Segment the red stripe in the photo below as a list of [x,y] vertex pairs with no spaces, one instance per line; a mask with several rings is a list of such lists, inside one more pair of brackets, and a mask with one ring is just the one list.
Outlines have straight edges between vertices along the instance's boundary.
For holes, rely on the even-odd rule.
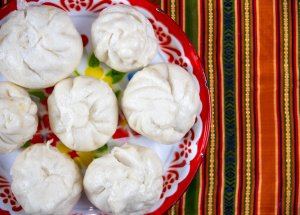
[[177,11],[179,15],[178,19],[178,23],[181,28],[182,29],[185,31],[185,29],[183,29],[183,18],[184,18],[183,14],[183,10],[185,9],[183,6],[183,0],[179,0],[178,3],[178,9]]
[[294,186],[295,187],[294,192],[294,214],[298,214],[299,212],[298,204],[299,194],[299,173],[298,169],[299,161],[299,156],[298,149],[299,145],[298,122],[298,118],[297,109],[298,111],[297,102],[297,85],[298,87],[297,78],[297,56],[296,52],[298,47],[296,46],[297,42],[296,40],[297,38],[297,24],[296,20],[297,14],[297,10],[295,4],[297,4],[296,0],[293,5],[293,2],[291,5],[292,36],[292,60],[293,82],[293,113],[295,122],[293,123],[294,125],[294,155],[295,159],[294,166],[295,177]]
[[238,70],[237,74],[238,86],[238,92],[237,94],[238,98],[237,102],[238,106],[238,108],[240,111],[238,121],[239,130],[239,138],[238,142],[239,146],[239,155],[238,153],[239,165],[240,169],[238,170],[239,180],[239,185],[237,188],[238,198],[236,199],[237,201],[237,214],[242,214],[242,209],[241,204],[242,206],[243,178],[243,162],[244,158],[243,153],[244,149],[243,142],[244,137],[243,136],[243,115],[240,114],[241,113],[243,112],[242,100],[243,96],[243,91],[242,80],[243,82],[242,73],[243,69],[242,68],[242,58],[243,54],[242,39],[243,32],[242,31],[242,20],[241,22],[242,16],[241,14],[242,12],[241,6],[242,2],[238,0],[237,5],[237,16],[238,36],[237,47],[241,47],[237,49],[238,62],[237,65]]
[[259,143],[258,138],[259,132],[257,132],[258,128],[258,116],[257,114],[259,110],[258,109],[257,100],[258,102],[257,85],[258,87],[257,80],[257,74],[258,76],[257,67],[257,21],[256,0],[252,0],[252,16],[253,24],[252,22],[253,29],[252,27],[253,33],[253,94],[254,100],[253,98],[254,120],[254,127],[253,131],[254,139],[254,157],[255,169],[254,186],[253,191],[254,189],[254,197],[253,201],[254,205],[253,211],[255,215],[257,214],[258,194],[259,174],[259,161],[258,163],[259,155]]
[[165,9],[166,13],[170,16],[170,12],[169,7],[170,9],[169,0],[165,0]]
[[168,13],[168,0],[161,0],[163,3],[164,7],[162,8],[165,13]]
[[165,3],[166,11],[169,16],[171,15],[170,7],[169,2],[170,1],[166,0]]
[[215,106],[219,107],[219,109],[216,114],[217,116],[218,122],[218,152],[217,150],[218,156],[217,175],[218,175],[216,199],[216,208],[217,214],[221,214],[220,204],[221,202],[221,190],[223,186],[223,180],[222,173],[223,171],[222,166],[222,162],[223,154],[222,156],[223,146],[223,128],[222,130],[223,124],[223,117],[222,102],[223,94],[222,84],[223,80],[221,79],[222,75],[221,66],[221,58],[220,49],[222,41],[221,40],[221,25],[220,27],[221,19],[221,12],[220,14],[221,9],[220,2],[222,0],[217,0],[215,1],[216,5],[216,13],[215,11],[216,21],[215,23],[216,27],[216,61],[217,81],[217,85],[218,89],[216,90],[217,94],[217,105]]
[[277,61],[276,68],[276,72],[277,70],[276,77],[276,90],[277,94],[276,99],[277,106],[276,110],[277,124],[278,132],[277,130],[278,138],[278,187],[277,206],[278,204],[277,214],[280,215],[281,213],[281,209],[282,201],[281,203],[282,193],[282,141],[282,129],[281,124],[282,126],[281,111],[281,80],[281,54],[280,56],[281,50],[280,28],[281,24],[280,15],[280,1],[276,0],[276,45],[277,43],[276,52],[276,63]]
[[179,206],[178,209],[178,213],[180,214],[184,214],[183,205],[183,199],[184,197],[183,194],[179,200],[178,205]]

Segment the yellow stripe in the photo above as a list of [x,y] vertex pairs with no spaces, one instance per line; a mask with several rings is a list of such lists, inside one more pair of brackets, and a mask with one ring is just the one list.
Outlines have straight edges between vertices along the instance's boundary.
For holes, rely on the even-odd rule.
[[214,158],[215,152],[215,143],[216,139],[215,128],[215,107],[214,102],[215,104],[214,97],[214,64],[213,59],[214,53],[213,49],[214,37],[213,38],[214,32],[214,26],[213,5],[213,0],[209,0],[208,3],[208,66],[209,80],[210,92],[212,113],[211,118],[211,128],[209,151],[209,171],[208,192],[208,214],[213,214],[214,194],[214,182],[215,176],[214,178],[215,168]]
[[251,89],[250,85],[251,81],[250,74],[251,70],[250,61],[250,5],[249,0],[245,0],[245,9],[244,7],[245,13],[245,108],[246,114],[245,112],[246,118],[246,172],[245,199],[245,213],[246,215],[250,214],[251,192],[251,186],[252,182],[251,175],[251,168],[252,170],[251,163],[252,156],[251,149],[251,112],[250,114],[251,109],[250,104],[251,104],[250,99],[250,93]]
[[[236,102],[236,108],[235,106],[237,117],[236,116],[237,133],[236,131],[237,139],[237,155],[239,155],[241,151],[239,137],[240,139],[239,131],[241,130],[241,126],[242,126],[239,121],[240,117],[242,117],[238,105],[240,101],[239,100],[239,96],[238,98],[239,92],[238,81],[235,81],[235,86],[236,92],[235,90],[236,95],[236,99],[235,104]],[[242,166],[243,164],[239,162],[239,159],[237,159],[236,172],[236,181],[235,200],[236,198],[235,205],[235,215],[238,215],[238,210],[237,212],[238,205],[238,201],[237,201],[239,197],[238,188],[240,185],[239,169],[243,167]],[[239,40],[238,34],[239,36],[238,28],[238,24],[236,24],[235,27],[235,52],[238,53],[238,51],[241,51],[241,47],[238,47],[238,38]],[[237,5],[238,1],[234,1],[234,5],[235,17],[238,17],[238,7]],[[235,64],[238,65],[239,57],[238,59],[238,55],[235,59]],[[239,69],[237,65],[235,68],[236,69],[235,74],[238,74],[238,71]]]
[[285,214],[290,214],[291,200],[292,185],[291,170],[291,133],[290,122],[289,99],[289,45],[289,29],[288,8],[288,4],[287,0],[284,0],[283,3],[283,59],[284,82],[284,104],[285,126],[285,149],[286,153],[285,154],[286,158],[285,163],[286,161],[286,184],[285,191],[286,197]]
[[175,215],[176,207],[176,203],[171,209],[171,215]]
[[176,20],[176,0],[171,0],[171,17],[175,22]]

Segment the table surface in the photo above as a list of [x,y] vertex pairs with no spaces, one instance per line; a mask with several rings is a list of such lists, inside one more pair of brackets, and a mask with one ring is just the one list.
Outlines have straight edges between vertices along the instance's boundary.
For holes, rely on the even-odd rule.
[[[299,180],[300,172],[299,153],[300,115],[299,62],[300,40],[300,2],[295,0],[152,0],[153,3],[160,5],[163,10],[171,16],[186,33],[197,50],[203,63],[209,84],[212,106],[212,113],[211,132],[206,155],[204,161],[188,189],[179,200],[166,214],[269,214],[300,214]],[[0,0],[1,4],[5,4],[8,0]]]

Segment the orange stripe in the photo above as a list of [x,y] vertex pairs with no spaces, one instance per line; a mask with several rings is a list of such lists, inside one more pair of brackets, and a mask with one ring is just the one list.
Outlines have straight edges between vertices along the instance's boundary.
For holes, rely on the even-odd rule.
[[257,42],[257,53],[256,57],[257,63],[257,91],[257,106],[258,114],[257,112],[258,124],[258,128],[257,126],[258,132],[258,160],[256,161],[258,164],[258,169],[256,169],[258,176],[257,193],[258,193],[257,200],[257,207],[255,213],[260,215],[261,211],[261,201],[262,171],[261,173],[262,167],[262,161],[261,163],[262,156],[262,152],[261,154],[262,148],[261,133],[261,103],[260,98],[261,90],[260,75],[261,71],[260,64],[261,64],[260,59],[261,50],[260,39],[261,35],[260,34],[260,18],[261,20],[260,13],[260,6],[258,2],[256,0],[256,6],[255,4],[256,10],[256,18],[257,24],[256,22]]
[[[278,199],[279,188],[278,185],[280,179],[278,177],[278,165],[280,161],[279,162],[279,158],[278,145],[280,144],[278,140],[278,133],[276,132],[274,133],[275,137],[275,143],[274,141],[275,149],[275,156],[276,164],[273,166],[277,167],[275,169],[275,175],[274,182],[276,186],[275,187],[275,192],[274,207],[275,205],[274,211],[275,209],[274,214],[277,214],[279,210]],[[274,19],[273,26],[273,47],[274,47],[273,51],[273,55],[275,59],[274,63],[274,67],[276,70],[277,66],[277,60],[276,62],[277,56],[277,50],[275,47],[277,46],[277,42],[276,37],[277,31],[276,33],[277,28],[276,27],[277,23]],[[274,118],[278,120],[277,117],[277,109],[276,111],[277,105],[277,100],[278,98],[276,93],[274,93],[273,98],[275,102],[275,110],[273,114]],[[273,0],[273,13],[275,17],[276,15],[276,0]],[[273,79],[274,83],[274,88],[277,89],[276,82],[277,84],[277,78],[275,74]],[[278,122],[276,122],[274,126],[275,126],[275,130],[278,131]],[[276,74],[277,70],[275,73]]]
[[168,13],[168,0],[161,0],[161,9],[166,13]]
[[161,6],[160,6],[162,10],[166,11],[165,10],[165,5],[164,0],[161,0]]
[[202,211],[204,211],[204,205],[202,203],[202,199],[203,201],[202,197],[203,192],[205,192],[205,191],[202,186],[203,186],[204,180],[203,181],[204,177],[202,177],[204,173],[203,174],[204,168],[204,163],[203,161],[199,169],[199,178],[200,178],[199,182],[199,186],[198,201],[199,199],[198,206],[198,214],[201,214]]
[[269,1],[258,1],[258,14],[257,12],[258,20],[258,65],[258,97],[259,137],[260,153],[258,161],[261,171],[259,175],[261,183],[258,185],[259,189],[258,214],[274,214],[276,210],[275,206],[276,198],[276,180],[273,180],[277,177],[276,170],[277,170],[276,163],[276,151],[277,139],[275,135],[277,131],[275,125],[277,124],[274,115],[275,111],[275,104],[274,95],[276,95],[275,86],[276,84],[275,79],[276,69],[274,63],[276,62],[276,58],[274,54],[274,42],[270,42],[275,40],[273,32],[275,32],[275,18],[274,10],[269,10],[274,7],[275,2],[272,0]]
[[179,214],[184,215],[185,213],[185,207],[184,209],[185,205],[186,193],[186,191],[180,199],[179,202]]
[[182,0],[182,9],[181,7],[182,13],[182,30],[183,28],[185,32],[186,25],[185,21],[186,23],[185,18],[186,17],[185,10],[185,0]]

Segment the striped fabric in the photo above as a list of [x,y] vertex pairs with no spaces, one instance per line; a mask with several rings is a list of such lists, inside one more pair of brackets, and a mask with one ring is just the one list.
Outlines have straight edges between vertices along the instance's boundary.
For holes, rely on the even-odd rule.
[[165,214],[184,214],[188,215],[201,214],[300,214],[300,198],[299,187],[300,167],[299,158],[300,148],[299,144],[300,126],[300,83],[299,61],[300,45],[299,41],[300,29],[300,1],[294,0],[151,0],[156,4],[160,4],[162,9],[171,16],[186,33],[197,50],[205,68],[210,89],[212,108],[211,134],[205,159],[191,184],[180,200]]
[[300,1],[293,0],[166,0],[160,0],[161,8],[175,20],[186,33],[197,50],[205,68],[209,84],[212,104],[212,111],[211,134],[205,160],[187,191],[177,203],[166,214],[266,214],[300,214],[299,173],[300,169],[299,156],[300,149],[299,134],[300,106],[299,69]]

